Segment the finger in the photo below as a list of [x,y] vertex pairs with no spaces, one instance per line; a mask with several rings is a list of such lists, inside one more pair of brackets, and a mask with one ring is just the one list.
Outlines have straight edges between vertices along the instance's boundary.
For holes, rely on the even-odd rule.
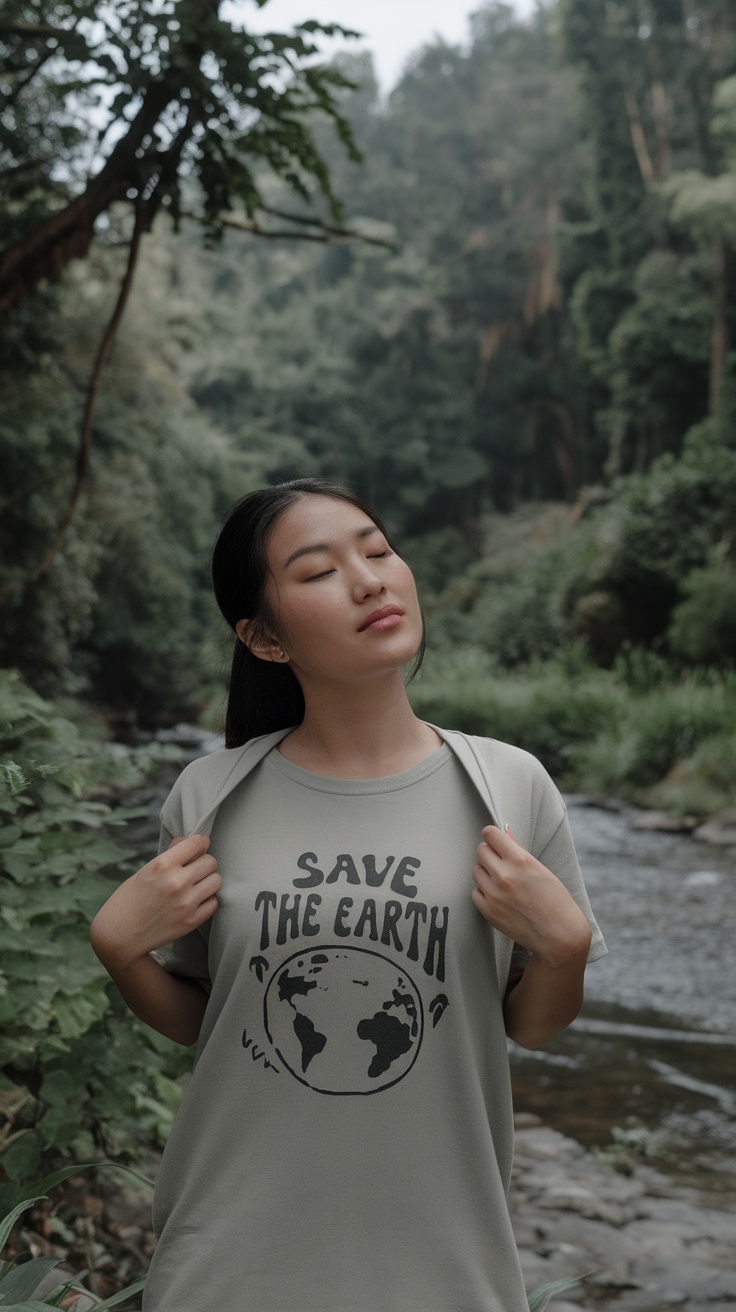
[[[169,845],[166,853],[161,854],[162,859],[168,852],[172,852],[172,858],[176,864],[184,865],[204,854],[209,846],[210,840],[208,836],[197,834],[187,836],[175,837]],[[174,846],[178,849],[174,857],[173,850]]]
[[478,889],[484,896],[492,891],[494,887],[493,879],[491,873],[483,866],[478,864],[473,867],[471,873],[474,881]]
[[190,881],[192,885],[197,884],[215,873],[217,869],[217,862],[215,857],[207,853],[204,853],[186,865],[186,870],[187,876],[192,876]]
[[519,847],[523,847],[513,835],[509,827],[505,826],[503,830],[496,826],[486,826],[482,831],[483,838],[488,846],[500,856],[506,856],[516,851]]

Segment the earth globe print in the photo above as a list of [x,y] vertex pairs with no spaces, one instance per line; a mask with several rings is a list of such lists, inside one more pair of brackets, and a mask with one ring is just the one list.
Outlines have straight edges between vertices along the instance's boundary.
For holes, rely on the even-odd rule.
[[294,954],[273,973],[264,997],[265,1031],[284,1065],[300,1082],[321,1093],[340,1095],[364,1095],[381,1091],[400,1081],[414,1064],[422,1041],[424,1021],[421,995],[404,968],[379,953],[363,948],[330,945]]

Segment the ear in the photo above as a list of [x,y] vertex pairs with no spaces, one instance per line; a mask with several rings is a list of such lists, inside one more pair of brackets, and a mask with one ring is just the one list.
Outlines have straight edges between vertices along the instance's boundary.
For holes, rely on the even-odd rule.
[[277,639],[269,637],[259,632],[259,626],[246,619],[240,619],[235,626],[235,631],[238,637],[251,652],[255,656],[263,660],[278,663],[285,663],[289,659]]

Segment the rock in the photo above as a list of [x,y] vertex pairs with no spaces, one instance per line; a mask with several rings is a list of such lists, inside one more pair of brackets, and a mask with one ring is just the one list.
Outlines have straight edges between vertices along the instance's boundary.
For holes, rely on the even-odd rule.
[[540,1117],[533,1113],[525,1112],[518,1112],[514,1114],[514,1126],[515,1130],[529,1129],[541,1126],[543,1123]]
[[700,870],[692,872],[686,876],[683,882],[684,886],[695,891],[705,890],[717,886],[721,881],[721,877],[718,872],[709,870]]
[[633,819],[631,826],[633,830],[672,832],[690,832],[699,824],[698,817],[690,815],[678,815],[671,812],[656,810],[642,810]]
[[545,1126],[540,1126],[518,1131],[515,1137],[517,1154],[521,1156],[529,1156],[533,1158],[552,1159],[560,1157],[582,1155],[584,1150],[578,1145],[557,1131]]
[[527,1289],[588,1272],[580,1287],[565,1292],[564,1301],[551,1302],[548,1312],[573,1312],[582,1308],[605,1306],[606,1312],[664,1312],[673,1307],[688,1312],[725,1312],[736,1304],[736,1199],[725,1197],[722,1208],[704,1204],[697,1191],[634,1159],[630,1175],[625,1177],[563,1135],[544,1126],[534,1125],[518,1130],[510,1208]]
[[731,808],[718,814],[703,824],[694,829],[693,836],[698,839],[719,846],[725,846],[736,845],[736,808]]

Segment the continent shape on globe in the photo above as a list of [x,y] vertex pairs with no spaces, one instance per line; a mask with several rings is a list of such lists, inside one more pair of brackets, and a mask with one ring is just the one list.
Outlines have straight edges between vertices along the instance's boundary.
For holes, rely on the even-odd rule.
[[330,1094],[370,1094],[391,1086],[406,1075],[417,1058],[423,1035],[423,1008],[420,994],[406,971],[388,958],[368,949],[330,945],[294,954],[273,973],[264,998],[264,1020],[266,1032],[283,1064],[300,1082],[319,1092]]

